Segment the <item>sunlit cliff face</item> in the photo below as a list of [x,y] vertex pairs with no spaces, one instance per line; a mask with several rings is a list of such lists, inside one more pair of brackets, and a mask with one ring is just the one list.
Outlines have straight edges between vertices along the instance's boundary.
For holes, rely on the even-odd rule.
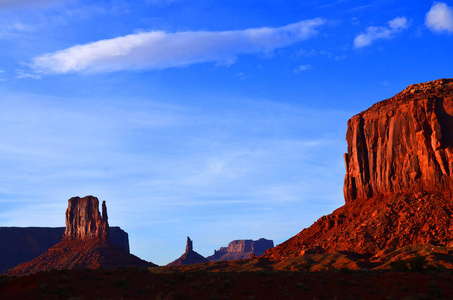
[[367,110],[355,116],[349,120],[347,133],[348,151],[345,155],[346,172],[344,188],[345,202],[369,198],[375,195],[389,195],[401,193],[412,193],[424,191],[443,191],[452,187],[453,165],[453,81],[444,79],[422,84],[412,85],[391,99],[377,103]]

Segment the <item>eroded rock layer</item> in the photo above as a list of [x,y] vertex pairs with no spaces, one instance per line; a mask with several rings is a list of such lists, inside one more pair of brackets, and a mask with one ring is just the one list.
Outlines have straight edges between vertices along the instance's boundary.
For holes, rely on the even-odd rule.
[[412,85],[392,98],[378,103],[367,110],[349,119],[346,138],[348,145],[348,151],[345,155],[346,174],[345,178],[344,191],[346,203],[358,198],[365,199],[377,195],[388,195],[400,193],[414,193],[424,191],[435,192],[448,190],[452,188],[453,160],[453,80],[447,79],[443,79],[422,84]]
[[249,239],[251,240],[235,240],[229,243],[228,247],[222,247],[218,250],[215,250],[213,255],[206,257],[210,261],[226,261],[240,259],[248,259],[252,253],[257,256],[262,255],[268,249],[274,247],[273,241],[262,238],[256,241]]
[[452,191],[453,157],[453,79],[441,79],[434,81],[410,86],[394,97],[380,102],[349,120],[347,133],[348,151],[345,155],[346,174],[344,186],[345,204],[328,216],[324,216],[292,238],[265,253],[264,257],[279,260],[303,255],[337,251],[344,251],[376,258],[389,250],[416,244],[428,244],[446,246],[453,246],[453,195]]
[[99,211],[99,201],[96,197],[90,196],[83,197],[85,198],[75,197],[68,200],[68,207],[66,211],[66,228],[63,240],[72,240],[77,239],[81,240],[94,239],[98,239],[109,240],[110,236],[107,212],[105,201],[103,201],[102,208],[102,216]]

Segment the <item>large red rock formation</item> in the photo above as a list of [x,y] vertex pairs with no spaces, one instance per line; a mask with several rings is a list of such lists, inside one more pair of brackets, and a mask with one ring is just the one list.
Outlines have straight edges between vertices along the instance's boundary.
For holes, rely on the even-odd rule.
[[102,207],[102,216],[99,212],[99,202],[97,198],[92,196],[88,196],[83,198],[76,197],[69,199],[66,214],[66,227],[62,242],[58,243],[43,254],[29,262],[23,263],[12,269],[4,273],[7,275],[24,275],[54,269],[60,270],[63,269],[86,268],[94,269],[99,267],[108,268],[115,268],[123,266],[131,266],[143,268],[156,266],[155,264],[147,262],[127,252],[109,241],[109,229],[106,204],[104,200]]
[[168,264],[167,266],[171,266],[188,265],[192,264],[210,262],[206,258],[201,255],[193,250],[193,241],[188,237],[187,236],[187,241],[185,253],[180,257],[174,261]]
[[102,204],[102,216],[99,212],[99,202],[97,198],[92,196],[87,196],[83,198],[75,197],[68,200],[68,207],[66,211],[66,228],[63,240],[72,240],[76,239],[80,240],[97,239],[109,240],[109,228],[107,212],[105,201]]
[[[51,228],[49,227],[0,227],[0,274],[6,270],[14,267],[21,263],[29,261],[44,253],[56,244],[61,242],[66,228],[62,227]],[[110,241],[114,244],[122,248],[128,253],[130,252],[129,245],[128,234],[119,227],[110,227]]]
[[414,193],[423,191],[434,192],[449,190],[452,186],[453,164],[453,81],[445,79],[421,84],[412,85],[392,98],[378,103],[367,110],[355,116],[348,121],[348,128],[346,138],[348,145],[348,152],[345,156],[346,172],[344,191],[346,202],[369,198],[375,195],[389,195],[401,193]]
[[262,238],[256,241],[252,240],[235,240],[229,243],[228,247],[222,247],[218,250],[215,250],[213,255],[206,257],[209,261],[225,261],[241,259],[247,259],[253,254],[259,256],[263,254],[268,249],[274,247],[273,241]]
[[453,195],[452,191],[453,171],[453,79],[442,79],[426,83],[412,85],[392,98],[380,102],[349,120],[347,133],[348,151],[345,155],[346,173],[344,187],[345,205],[327,216],[322,217],[310,227],[305,229],[289,240],[267,251],[264,257],[279,260],[302,255],[336,251],[347,251],[370,256],[377,255],[382,251],[415,244],[426,243],[438,245],[453,246]]

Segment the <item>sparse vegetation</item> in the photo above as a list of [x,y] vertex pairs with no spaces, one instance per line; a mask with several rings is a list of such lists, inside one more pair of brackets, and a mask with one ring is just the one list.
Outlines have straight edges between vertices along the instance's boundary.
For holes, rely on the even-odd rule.
[[130,286],[129,281],[125,278],[121,279],[118,279],[114,281],[114,285],[119,288],[126,289],[128,289]]

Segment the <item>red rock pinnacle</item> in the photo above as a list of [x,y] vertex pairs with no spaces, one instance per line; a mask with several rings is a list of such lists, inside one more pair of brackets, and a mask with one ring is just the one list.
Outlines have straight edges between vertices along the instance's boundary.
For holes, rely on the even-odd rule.
[[201,255],[193,250],[193,242],[188,236],[187,238],[187,242],[185,252],[182,256],[167,265],[168,266],[188,265],[192,264],[209,262],[206,258]]
[[193,241],[189,238],[191,237],[187,237],[187,241],[185,253],[187,253],[191,251],[193,251]]
[[99,212],[99,202],[97,198],[92,196],[87,196],[83,198],[75,197],[68,200],[68,207],[66,211],[66,228],[63,240],[72,240],[76,239],[80,240],[97,239],[108,241],[109,239],[109,228],[107,212],[108,211],[104,200],[102,204],[102,216]]

